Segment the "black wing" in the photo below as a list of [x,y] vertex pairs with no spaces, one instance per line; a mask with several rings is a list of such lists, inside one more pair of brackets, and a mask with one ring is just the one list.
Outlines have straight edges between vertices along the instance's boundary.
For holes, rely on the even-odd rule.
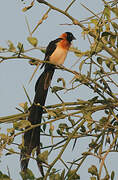
[[[51,41],[48,45],[46,49],[45,56],[44,60],[47,61],[49,61],[49,58],[55,50],[58,42],[62,40],[62,38],[58,38],[55,40]],[[44,62],[41,67],[42,68],[45,64]]]

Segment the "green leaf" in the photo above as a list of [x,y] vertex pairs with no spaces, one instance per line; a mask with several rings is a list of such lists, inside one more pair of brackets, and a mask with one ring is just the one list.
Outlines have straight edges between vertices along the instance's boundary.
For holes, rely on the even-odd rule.
[[58,173],[56,174],[55,175],[54,180],[61,180],[60,174]]
[[37,46],[38,42],[37,38],[29,36],[27,39],[30,44],[35,47]]
[[90,144],[89,145],[90,148],[95,148],[97,145],[97,143],[92,139]]
[[95,165],[93,165],[89,168],[88,169],[88,173],[90,173],[92,175],[96,175],[97,177],[98,173],[97,169]]
[[66,83],[64,79],[65,78],[58,78],[57,81],[58,82],[62,81],[63,85],[63,89],[64,88],[66,87]]
[[15,130],[14,128],[8,128],[7,131],[8,133],[13,134]]
[[60,174],[59,173],[55,173],[57,172],[56,169],[53,168],[52,171],[49,176],[49,180],[62,180]]
[[106,6],[104,9],[104,15],[109,21],[111,14],[110,9]]
[[57,129],[57,134],[61,135],[61,137],[63,133],[62,132],[60,129]]
[[110,63],[110,67],[109,67],[111,71],[115,70],[115,66],[114,63]]
[[91,23],[95,24],[95,26],[98,25],[98,20],[96,19],[91,19]]
[[20,174],[23,180],[35,180],[36,179],[34,175],[30,169],[27,169],[25,172],[23,171],[20,172]]
[[118,30],[118,24],[114,23],[116,22],[111,22],[112,25],[114,29]]
[[61,179],[63,180],[64,178],[65,173],[65,169],[64,169],[61,174]]
[[0,171],[0,180],[11,180],[8,175],[4,174]]
[[98,64],[102,65],[102,64],[104,60],[103,58],[99,57],[97,57],[97,60]]
[[112,12],[118,17],[118,8],[112,8]]
[[9,149],[9,151],[4,155],[8,156],[6,155],[10,155],[14,154],[14,149],[13,148]]
[[2,133],[0,135],[0,140],[5,140],[6,141],[8,137],[6,134]]
[[86,129],[84,125],[83,124],[80,128],[80,130],[82,133],[86,132]]
[[31,155],[32,153],[32,157],[34,157],[37,147],[33,148]]
[[26,102],[24,103],[20,103],[19,106],[23,108],[24,112],[27,112],[28,110],[28,103]]
[[76,123],[75,122],[69,115],[68,119],[72,126]]
[[85,60],[82,60],[80,63],[79,67],[80,73],[85,62]]
[[19,42],[18,43],[17,48],[18,48],[20,52],[24,53],[24,51],[23,44]]
[[100,41],[98,44],[94,43],[92,49],[94,55],[95,51],[97,53],[101,52],[103,49],[103,45]]
[[100,126],[105,126],[108,122],[108,118],[107,117],[103,117],[99,120]]
[[96,177],[90,177],[90,180],[96,180]]
[[106,31],[110,31],[110,23],[106,23],[105,25],[105,29]]
[[9,51],[16,52],[16,49],[13,43],[11,42],[13,41],[8,40],[8,43]]
[[16,130],[20,130],[27,127],[31,126],[31,123],[27,120],[22,120],[18,122],[14,122],[13,126]]
[[110,65],[112,61],[110,59],[106,59],[105,62],[106,65],[109,69],[110,67]]
[[38,158],[44,162],[48,160],[48,151],[47,150],[43,152],[38,155]]
[[61,123],[60,122],[59,127],[63,132],[64,130],[68,131],[68,125],[65,123]]
[[115,174],[114,170],[113,172],[112,170],[111,176],[111,180],[114,180]]
[[111,33],[106,31],[102,33],[102,37],[111,35]]
[[57,116],[55,112],[51,110],[47,110],[48,115],[51,116],[56,117]]
[[80,176],[76,173],[76,169],[72,169],[74,170],[70,170],[68,173],[68,178],[74,180],[79,180],[80,178]]
[[114,35],[110,35],[109,42],[111,46],[111,47],[115,47],[116,37],[118,36]]
[[0,46],[0,52],[2,52],[6,50],[7,49]]

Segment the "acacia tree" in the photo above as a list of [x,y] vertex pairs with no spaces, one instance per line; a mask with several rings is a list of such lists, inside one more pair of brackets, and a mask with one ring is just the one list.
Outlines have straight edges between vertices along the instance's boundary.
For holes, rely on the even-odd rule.
[[[89,46],[88,50],[83,52],[78,48],[73,46],[69,49],[80,59],[75,66],[79,66],[79,70],[77,71],[72,70],[65,67],[58,66],[57,69],[60,69],[73,75],[70,86],[66,86],[66,80],[60,77],[57,81],[62,82],[62,86],[57,86],[51,87],[52,92],[61,100],[60,104],[49,105],[44,107],[45,111],[42,124],[32,125],[27,121],[29,111],[28,102],[20,104],[19,114],[12,115],[7,117],[0,117],[0,123],[10,122],[13,127],[7,130],[5,134],[0,134],[0,141],[1,151],[7,150],[7,155],[12,154],[21,154],[13,148],[11,148],[15,141],[15,137],[19,136],[28,130],[36,127],[41,126],[42,130],[41,135],[51,139],[52,143],[45,146],[42,145],[42,152],[38,157],[44,162],[43,164],[45,168],[45,180],[49,177],[50,180],[57,179],[81,179],[81,174],[79,174],[79,169],[84,166],[84,162],[90,163],[87,159],[88,156],[92,156],[100,161],[97,167],[93,160],[93,165],[88,168],[88,172],[91,180],[99,180],[103,179],[106,180],[110,179],[113,180],[115,175],[115,171],[109,172],[107,168],[106,158],[112,153],[118,152],[118,147],[117,140],[118,134],[117,130],[118,124],[117,108],[118,104],[117,92],[118,86],[117,82],[118,48],[118,23],[117,25],[118,14],[117,1],[106,1],[102,0],[104,4],[103,10],[97,14],[93,12],[84,5],[82,5],[86,10],[91,12],[92,16],[82,21],[77,20],[77,19],[69,14],[69,11],[75,2],[77,0],[73,0],[65,10],[60,9],[43,0],[37,0],[37,5],[43,5],[47,6],[47,12],[42,17],[42,18],[32,31],[27,39],[32,46],[34,50],[37,49],[45,54],[45,48],[38,47],[38,42],[37,38],[33,36],[33,34],[43,22],[44,20],[48,20],[48,14],[55,11],[61,14],[70,20],[71,24],[82,29],[82,36],[89,42]],[[30,64],[36,66],[36,68],[31,78],[32,79],[39,65],[44,62],[35,57],[28,56],[24,46],[22,43],[18,43],[17,48],[10,40],[8,47],[1,47],[0,52],[1,52],[0,63],[10,59],[28,59]],[[92,142],[88,143],[88,148],[84,149],[80,157],[77,156],[76,159],[71,158],[71,161],[65,160],[63,154],[68,151],[69,144],[71,144],[73,151],[79,145],[78,141],[81,137],[88,139]],[[74,91],[79,92],[79,89],[83,86],[88,88],[92,98],[87,100],[74,98],[73,101],[64,101],[59,94],[59,91],[66,90],[66,93],[73,93]],[[27,174],[21,173],[22,179],[36,179],[32,171],[28,169]],[[28,10],[34,6],[35,1],[31,1],[33,2],[23,9],[24,12]],[[1,172],[0,177],[3,179],[10,179],[10,175],[6,175]],[[30,104],[31,106],[32,103],[25,87],[24,90]],[[51,158],[54,151],[58,150],[57,156],[52,160]],[[17,145],[18,149],[22,149],[23,143],[19,142]],[[34,148],[31,158],[35,160],[35,150]],[[63,168],[61,169],[55,166],[59,162]],[[58,125],[55,129],[54,127],[55,121]],[[11,55],[7,56],[8,51]],[[99,112],[99,118],[96,117]],[[6,53],[5,57],[2,53]],[[25,129],[28,125],[29,129]],[[47,162],[49,158],[51,162]],[[102,172],[104,168],[105,173]],[[41,177],[37,179],[42,179]]]

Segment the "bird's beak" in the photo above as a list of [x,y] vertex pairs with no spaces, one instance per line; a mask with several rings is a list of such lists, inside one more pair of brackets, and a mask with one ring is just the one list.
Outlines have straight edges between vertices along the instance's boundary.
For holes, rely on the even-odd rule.
[[76,39],[73,35],[73,40],[77,40]]

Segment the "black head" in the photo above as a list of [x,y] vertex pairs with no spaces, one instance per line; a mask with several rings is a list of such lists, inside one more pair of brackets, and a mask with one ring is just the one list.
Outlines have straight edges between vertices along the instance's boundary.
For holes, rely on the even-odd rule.
[[70,42],[71,42],[71,41],[76,39],[71,32],[66,32],[67,36],[67,41]]

